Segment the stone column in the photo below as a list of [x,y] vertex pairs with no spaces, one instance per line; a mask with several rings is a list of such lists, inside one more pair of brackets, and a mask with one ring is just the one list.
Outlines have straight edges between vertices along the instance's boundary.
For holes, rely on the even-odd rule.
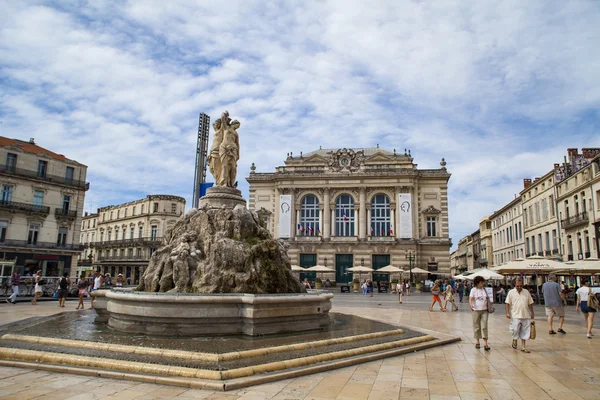
[[391,235],[392,237],[396,236],[396,232],[397,228],[395,222],[395,212],[394,208],[391,208],[391,217],[390,221],[392,222],[391,225],[392,225],[391,227],[393,231],[393,235]]
[[294,239],[296,235],[297,231],[297,225],[299,221],[299,210],[296,210],[296,200],[295,191],[292,187],[292,189],[288,189],[290,190],[291,198],[291,203],[292,211],[291,220],[290,239]]
[[324,238],[326,239],[330,238],[331,234],[331,230],[330,226],[331,222],[330,197],[330,192],[328,188],[325,188],[324,193],[324,199],[323,216],[324,224],[321,228],[323,233]]
[[367,210],[367,236],[372,236],[371,230],[371,210],[369,207]]
[[319,229],[321,232],[320,234],[315,227],[315,236],[322,236],[323,230],[323,207],[320,207],[319,212],[319,220],[318,225],[319,223]]
[[335,227],[336,226],[335,219],[335,209],[331,210],[331,237],[336,236]]
[[[393,219],[395,226],[394,235],[396,238],[400,238],[400,212],[398,212],[394,214],[395,218]],[[399,203],[399,187],[395,187],[394,194],[395,198],[393,202],[396,204],[396,210],[398,210],[399,206],[398,201]]]
[[359,239],[366,239],[366,190],[365,186],[360,188],[359,201],[360,202],[359,209],[359,214],[358,218],[359,224]]

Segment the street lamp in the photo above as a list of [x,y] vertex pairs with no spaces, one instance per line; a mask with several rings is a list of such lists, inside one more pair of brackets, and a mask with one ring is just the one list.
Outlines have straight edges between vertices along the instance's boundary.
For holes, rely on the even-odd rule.
[[415,257],[411,249],[406,254],[405,256],[408,261],[409,259],[409,280],[412,287],[413,285],[413,279],[412,268],[412,264],[415,259]]

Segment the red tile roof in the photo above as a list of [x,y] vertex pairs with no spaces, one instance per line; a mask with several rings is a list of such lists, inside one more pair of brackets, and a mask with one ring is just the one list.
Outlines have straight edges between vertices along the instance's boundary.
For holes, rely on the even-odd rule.
[[33,143],[16,139],[12,139],[0,136],[0,147],[8,147],[10,146],[18,148],[24,152],[34,154],[40,154],[46,155],[54,159],[62,161],[68,161],[77,162],[67,158],[61,154],[57,154],[51,151],[41,147]]

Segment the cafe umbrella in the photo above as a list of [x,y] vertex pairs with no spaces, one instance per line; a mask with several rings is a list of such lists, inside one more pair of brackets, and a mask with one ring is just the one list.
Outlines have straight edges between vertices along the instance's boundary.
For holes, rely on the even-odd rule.
[[352,267],[347,269],[346,271],[359,274],[359,279],[361,279],[362,273],[369,273],[375,271],[371,268],[362,266],[355,266],[357,267]]
[[472,280],[474,280],[476,276],[480,276],[487,280],[493,279],[497,280],[500,279],[504,279],[504,276],[495,272],[491,270],[487,269],[484,268],[477,271],[465,277],[465,279]]

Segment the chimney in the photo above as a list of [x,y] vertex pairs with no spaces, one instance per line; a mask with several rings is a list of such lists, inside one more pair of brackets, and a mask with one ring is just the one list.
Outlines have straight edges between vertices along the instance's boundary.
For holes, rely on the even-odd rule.
[[83,216],[87,217],[88,216],[88,212],[85,212],[85,215]]
[[527,179],[523,179],[524,190],[525,189],[532,185],[532,181],[533,180],[525,178]]
[[29,141],[30,144],[35,145],[35,142],[34,138],[30,138]]

